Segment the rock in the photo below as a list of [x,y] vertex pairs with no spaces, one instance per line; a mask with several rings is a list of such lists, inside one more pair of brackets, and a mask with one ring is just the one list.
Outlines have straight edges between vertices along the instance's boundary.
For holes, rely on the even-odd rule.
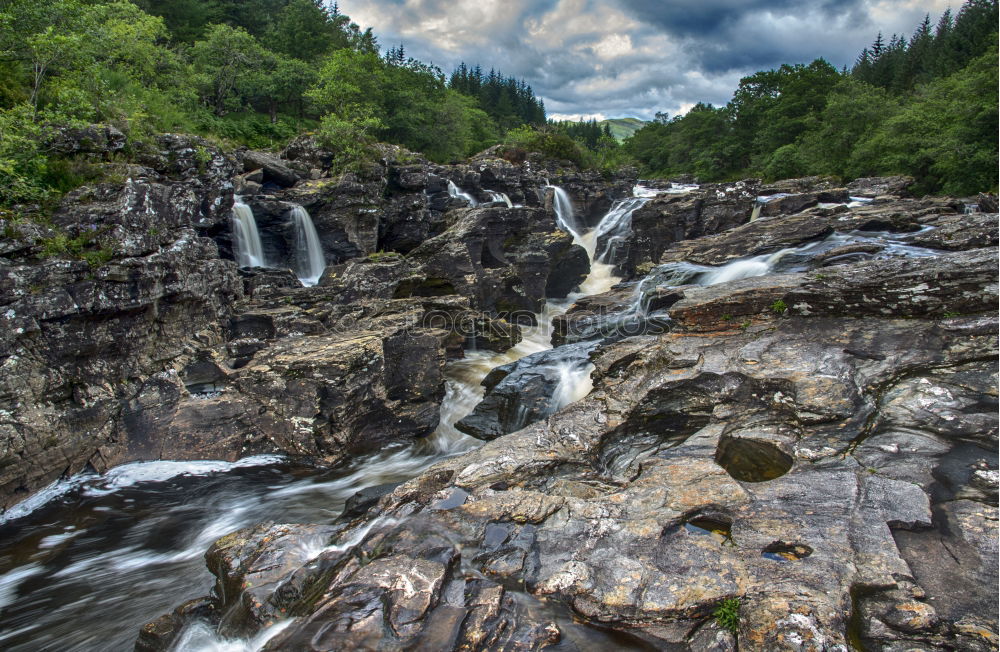
[[890,177],[872,177],[858,178],[848,184],[847,189],[851,196],[871,198],[887,195],[893,195],[906,197],[908,189],[914,182],[913,178],[906,176],[894,176]]
[[595,344],[586,343],[565,346],[527,356],[518,361],[495,368],[483,381],[487,393],[471,414],[456,423],[455,427],[466,434],[488,441],[523,428],[528,425],[553,414],[566,405],[577,391],[576,383],[587,383],[586,371],[589,366],[589,353]]
[[126,136],[118,129],[109,125],[99,125],[95,124],[82,127],[63,127],[56,130],[49,144],[49,148],[56,153],[64,155],[95,154],[107,155],[124,149],[126,142]]
[[585,251],[572,243],[572,237],[556,228],[554,216],[539,209],[519,208],[479,208],[462,212],[457,222],[443,234],[429,240],[412,252],[407,259],[419,264],[425,278],[444,279],[459,294],[473,297],[473,306],[481,310],[516,314],[521,311],[538,312],[546,298],[559,298],[580,284],[590,269]]
[[243,163],[245,172],[252,172],[256,170],[263,170],[262,179],[259,183],[272,183],[282,187],[292,187],[300,180],[301,176],[277,157],[261,152],[249,150],[243,153]]
[[777,318],[787,310],[787,304],[783,299],[805,279],[802,275],[792,275],[755,277],[707,287],[692,287],[683,289],[684,298],[673,305],[669,313],[679,329],[692,332],[729,331],[741,326],[750,318]]
[[[340,520],[326,551],[295,569],[282,561],[266,581],[281,590],[217,589],[212,604],[263,604],[259,614],[295,608],[295,621],[269,644],[272,649],[342,646],[395,649],[539,648],[559,640],[583,649],[608,649],[617,643],[588,637],[572,619],[615,633],[616,641],[667,649],[733,648],[733,637],[718,627],[713,614],[724,604],[738,603],[738,645],[750,649],[940,648],[989,649],[997,627],[995,460],[997,424],[996,251],[976,244],[991,236],[987,219],[958,226],[951,200],[887,200],[865,208],[809,208],[800,213],[770,217],[665,249],[662,258],[676,268],[658,270],[637,294],[671,313],[671,332],[589,340],[497,368],[485,379],[486,398],[459,426],[493,440],[463,455],[446,459],[380,497],[374,507]],[[398,261],[377,264],[353,286],[387,294],[398,279],[419,270],[404,299],[376,299],[339,307],[322,304],[352,289],[352,279],[288,298],[328,328],[350,318],[368,334],[387,325],[384,310],[415,315],[417,301],[466,302],[487,310],[489,296],[467,294],[511,275],[545,236],[544,209],[501,209],[457,210],[451,228]],[[787,267],[769,267],[765,275],[703,286],[678,283],[676,262],[717,264],[823,238],[831,232],[877,229],[899,234],[950,232],[963,249],[933,249],[905,258],[890,233],[883,248],[811,249]],[[563,374],[548,373],[567,361],[570,346],[585,352],[591,393],[553,413],[551,400]],[[635,303],[636,287],[623,286],[571,308],[564,323],[619,314]],[[296,534],[262,546],[266,557],[282,559],[298,544]],[[822,179],[787,184],[799,194],[834,192]],[[419,297],[411,289],[440,287],[445,278],[459,296]],[[254,353],[254,363],[282,369],[272,350]],[[308,348],[297,342],[283,349],[290,362]],[[304,316],[271,318],[275,332]],[[399,381],[394,392],[412,392],[425,384]],[[238,579],[241,572],[222,564],[222,578]]]
[[981,249],[968,252],[942,254],[937,257],[901,259],[832,267],[821,279],[808,280],[799,288],[790,291],[784,301],[791,311],[803,314],[870,315],[874,314],[908,316],[936,314],[970,314],[992,309],[997,286],[989,280],[989,271],[995,266],[996,256],[994,249]]
[[[0,352],[3,370],[0,386],[0,404],[9,416],[0,430],[0,456],[9,463],[0,465],[0,495],[4,504],[18,500],[18,493],[37,489],[65,473],[75,473],[88,464],[100,470],[131,459],[127,437],[119,431],[123,404],[137,393],[143,381],[163,369],[163,361],[178,358],[193,343],[203,346],[225,341],[221,324],[244,291],[232,264],[217,259],[213,242],[197,236],[190,226],[174,227],[163,235],[137,231],[158,218],[168,224],[183,224],[194,217],[198,201],[155,204],[160,213],[138,218],[128,197],[149,196],[157,190],[141,182],[134,182],[118,192],[126,199],[112,199],[99,210],[104,224],[116,224],[123,234],[119,257],[93,268],[85,262],[53,259],[38,264],[0,265],[0,287],[4,287],[1,319],[4,323]],[[75,212],[68,204],[55,218],[67,228],[79,228],[96,214]],[[171,238],[167,247],[154,246],[155,241]]]
[[732,184],[720,184],[702,187],[691,193],[679,195],[661,195],[637,210],[632,217],[633,235],[624,249],[614,257],[613,263],[620,266],[627,275],[632,275],[642,266],[659,262],[663,253],[674,243],[726,231],[749,221],[757,195],[757,187],[755,181],[743,181]]
[[[761,217],[795,214],[822,204],[831,204],[847,203],[849,199],[848,190],[840,188],[793,194],[778,197],[762,204],[759,213]],[[770,189],[762,188],[758,192],[767,193]]]

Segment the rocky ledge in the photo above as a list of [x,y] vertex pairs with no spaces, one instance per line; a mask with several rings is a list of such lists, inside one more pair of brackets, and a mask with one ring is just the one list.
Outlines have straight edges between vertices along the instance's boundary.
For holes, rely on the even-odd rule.
[[[654,199],[635,214],[633,248],[621,250],[620,267],[651,272],[641,285],[623,285],[568,311],[591,324],[645,305],[634,297],[655,297],[658,331],[635,334],[592,328],[575,345],[592,363],[590,395],[553,415],[544,406],[548,380],[512,364],[487,378],[486,407],[464,426],[490,442],[465,455],[443,461],[409,482],[362,496],[336,522],[312,525],[268,523],[221,538],[206,555],[217,582],[212,595],[184,605],[144,627],[136,649],[166,650],[187,623],[208,620],[225,637],[253,636],[272,626],[264,650],[543,649],[838,650],[997,649],[997,214],[964,215],[962,200],[906,198],[906,179],[876,179],[839,189],[822,180],[797,181],[764,190],[755,182]],[[433,261],[444,243],[399,264],[446,272]],[[475,211],[454,216],[463,238],[480,231]],[[766,267],[757,276],[720,271],[732,262]],[[527,405],[515,427],[507,415]]]
[[[380,158],[361,172],[342,174],[329,170],[330,156],[305,136],[280,155],[249,151],[225,152],[207,141],[182,135],[164,134],[148,145],[133,143],[135,163],[125,167],[109,161],[124,145],[122,134],[101,126],[65,135],[60,147],[98,163],[105,157],[116,180],[71,192],[50,218],[3,214],[0,229],[0,510],[59,478],[89,469],[101,471],[130,460],[232,458],[273,451],[326,463],[426,435],[436,427],[444,385],[442,366],[469,346],[503,351],[522,338],[512,313],[537,311],[546,297],[567,295],[588,272],[587,255],[557,228],[548,179],[572,191],[580,216],[600,215],[614,198],[630,194],[635,172],[610,177],[537,158],[516,165],[488,153],[460,166],[438,166],[396,147],[384,146]],[[296,233],[289,213],[298,205],[312,212],[328,267],[319,287],[305,289],[295,276]],[[231,211],[238,196],[253,209],[268,268],[237,269]],[[453,197],[448,183],[459,185],[469,199]]]

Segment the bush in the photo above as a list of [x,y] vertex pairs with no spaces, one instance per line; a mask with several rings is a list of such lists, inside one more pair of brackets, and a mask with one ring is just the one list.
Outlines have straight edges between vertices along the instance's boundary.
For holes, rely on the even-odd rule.
[[319,144],[333,153],[332,168],[347,171],[358,171],[374,158],[373,148],[374,140],[372,133],[382,126],[381,120],[374,117],[357,116],[347,119],[332,113],[323,118],[317,134]]
[[594,167],[593,155],[587,152],[566,134],[547,129],[537,130],[527,125],[510,131],[504,139],[504,157],[511,160],[524,159],[526,153],[538,153],[547,158],[571,162],[580,167]]

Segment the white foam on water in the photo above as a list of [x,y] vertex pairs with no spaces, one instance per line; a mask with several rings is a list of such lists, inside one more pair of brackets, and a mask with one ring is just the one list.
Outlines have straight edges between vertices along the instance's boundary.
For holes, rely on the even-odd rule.
[[30,563],[23,566],[18,567],[0,576],[0,612],[7,606],[14,603],[17,597],[17,590],[20,584],[29,578],[43,573],[45,568],[40,564],[34,563]]
[[288,619],[274,624],[262,630],[256,635],[250,639],[229,639],[222,637],[207,623],[198,621],[186,626],[178,639],[170,648],[171,652],[258,652],[293,623],[295,619]]
[[477,200],[470,194],[461,190],[455,183],[449,180],[448,183],[448,190],[450,197],[457,199],[461,199],[467,202],[470,206],[474,208],[478,206]]

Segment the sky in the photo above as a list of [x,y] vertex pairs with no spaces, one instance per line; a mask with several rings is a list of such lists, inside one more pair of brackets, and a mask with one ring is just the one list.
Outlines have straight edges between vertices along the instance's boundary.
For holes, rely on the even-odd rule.
[[700,101],[720,105],[729,101],[741,77],[787,63],[807,63],[821,56],[838,68],[851,65],[863,47],[873,42],[878,32],[910,35],[928,12],[934,22],[949,5],[957,12],[962,0],[630,0],[339,0],[340,10],[361,26],[373,28],[384,50],[402,44],[409,56],[437,65],[448,75],[461,61],[525,79],[545,102],[550,119],[634,117],[651,120],[657,112],[680,115]]

